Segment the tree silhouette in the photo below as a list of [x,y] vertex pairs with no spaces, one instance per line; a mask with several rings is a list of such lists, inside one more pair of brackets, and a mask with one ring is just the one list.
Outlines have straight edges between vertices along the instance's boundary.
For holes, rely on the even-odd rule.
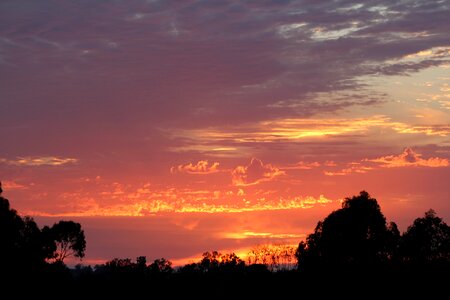
[[203,272],[210,272],[216,270],[218,270],[222,254],[217,251],[213,251],[211,252],[206,252],[202,254],[202,259],[199,264]]
[[[24,270],[31,270],[38,271],[45,265],[45,259],[49,254],[50,247],[48,241],[43,238],[41,231],[35,222],[31,217],[25,217],[23,218],[18,215],[17,211],[11,208],[9,201],[0,195],[0,269],[4,271],[7,270],[12,271],[15,267],[15,271]],[[0,189],[1,191],[1,182]]]
[[401,249],[402,255],[406,261],[417,262],[423,263],[433,261],[450,261],[450,227],[440,218],[436,216],[436,211],[429,209],[422,218],[417,218],[402,236]]
[[86,244],[84,232],[81,228],[81,224],[71,221],[61,221],[54,224],[51,228],[47,227],[47,226],[43,228],[43,232],[46,237],[54,241],[54,246],[53,251],[49,258],[53,259],[57,262],[63,262],[68,257],[73,256],[79,258],[83,258],[85,254]]
[[153,263],[149,266],[150,271],[154,273],[171,273],[173,270],[172,266],[172,262],[163,258],[159,258],[161,259],[155,259]]
[[333,212],[322,221],[319,221],[315,229],[314,233],[309,235],[305,242],[300,242],[297,252],[297,256],[300,267],[319,266],[334,266],[343,265],[352,266],[372,265],[388,259],[392,250],[393,245],[389,246],[389,238],[392,244],[395,237],[396,225],[392,224],[390,230],[386,225],[386,221],[376,200],[370,196],[367,192],[363,191],[359,195],[348,198],[342,203],[342,208]]

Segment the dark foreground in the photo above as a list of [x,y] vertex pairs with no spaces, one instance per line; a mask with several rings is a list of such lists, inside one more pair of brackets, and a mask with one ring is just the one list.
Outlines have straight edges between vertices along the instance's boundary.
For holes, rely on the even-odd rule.
[[84,270],[66,270],[44,274],[34,278],[28,274],[16,274],[2,280],[2,290],[5,291],[5,287],[18,291],[21,297],[46,297],[46,299],[77,298],[105,297],[131,299],[141,298],[150,299],[178,298],[185,299],[231,299],[235,297],[244,297],[252,299],[290,297],[298,298],[331,296],[336,297],[366,298],[381,297],[415,297],[422,296],[427,298],[434,297],[447,297],[449,289],[450,269],[449,265],[443,265],[403,268],[399,270],[367,270],[308,272],[291,271],[277,272],[269,272],[262,266],[255,265],[246,267],[240,271],[227,272],[193,273],[176,272],[168,274],[143,274],[135,273],[97,274]]

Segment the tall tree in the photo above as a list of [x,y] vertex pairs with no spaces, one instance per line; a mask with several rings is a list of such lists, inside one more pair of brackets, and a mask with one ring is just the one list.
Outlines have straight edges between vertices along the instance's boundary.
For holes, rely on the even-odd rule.
[[[45,265],[45,259],[48,255],[52,244],[43,238],[41,231],[33,219],[26,216],[22,218],[16,211],[10,207],[10,203],[6,198],[2,197],[0,192],[0,269],[12,271],[13,267],[16,271],[21,270],[32,270],[36,271]],[[0,191],[1,191],[1,184],[0,182]]]
[[84,232],[81,228],[81,224],[71,221],[60,221],[54,224],[51,228],[47,227],[47,226],[43,228],[43,233],[49,238],[55,242],[54,247],[52,253],[49,258],[53,259],[57,262],[63,262],[66,258],[71,256],[79,258],[83,258],[85,254],[86,244]]
[[[322,221],[318,222],[314,232],[307,237],[306,242],[300,243],[297,253],[298,262],[300,267],[306,267],[310,265],[320,266],[343,265],[351,265],[358,266],[372,264],[388,259],[391,246],[388,246],[392,239],[396,226],[392,225],[388,228],[384,217],[376,200],[370,196],[367,192],[363,191],[358,195],[348,198],[342,203],[342,208],[333,212]],[[392,227],[392,232],[388,229]]]
[[450,228],[442,219],[437,216],[435,211],[430,209],[422,218],[417,218],[402,236],[401,249],[401,253],[406,261],[416,262],[445,261],[450,261]]

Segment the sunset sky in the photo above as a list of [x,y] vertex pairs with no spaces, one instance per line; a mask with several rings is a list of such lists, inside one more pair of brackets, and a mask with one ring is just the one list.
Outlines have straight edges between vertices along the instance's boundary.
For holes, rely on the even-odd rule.
[[242,255],[252,246],[265,243],[296,244],[312,231],[317,221],[339,207],[342,199],[366,190],[378,200],[388,221],[396,221],[402,231],[417,217],[432,208],[449,223],[450,215],[450,1],[313,1],[265,0],[255,1],[69,0],[5,0],[0,2],[0,174],[5,196],[20,213],[33,216],[41,226],[62,219],[70,219],[81,223],[87,233],[86,264],[119,257],[146,256],[150,260],[163,256],[181,264],[208,250],[235,251]]

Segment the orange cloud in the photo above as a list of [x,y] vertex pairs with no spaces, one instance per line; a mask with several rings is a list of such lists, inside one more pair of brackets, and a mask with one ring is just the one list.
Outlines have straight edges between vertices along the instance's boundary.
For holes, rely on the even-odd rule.
[[311,196],[303,197],[297,197],[290,199],[284,199],[270,200],[263,198],[259,199],[254,203],[242,205],[220,204],[209,204],[205,202],[193,203],[184,202],[182,198],[175,201],[154,200],[137,202],[130,204],[100,205],[92,199],[81,200],[76,204],[81,209],[76,211],[57,213],[51,213],[40,211],[26,211],[26,215],[53,216],[75,216],[79,217],[94,216],[148,216],[160,213],[238,213],[247,212],[270,211],[288,210],[297,209],[307,209],[312,208],[318,205],[322,206],[334,202],[320,194],[320,198],[315,198]]
[[416,167],[446,167],[450,165],[448,159],[436,157],[432,157],[427,159],[422,158],[422,154],[416,153],[410,148],[405,148],[401,154],[397,155],[390,155],[372,159],[364,159],[360,162],[355,162],[349,163],[349,167],[338,171],[324,171],[324,174],[328,176],[339,176],[348,175],[354,173],[365,173],[378,167],[384,168],[407,167],[415,166]]
[[199,174],[209,174],[219,172],[219,163],[215,162],[211,165],[209,165],[208,161],[204,160],[199,160],[195,165],[191,163],[184,165],[178,165],[177,167],[173,167],[170,169],[171,173],[180,173]]
[[373,167],[363,165],[360,163],[351,163],[349,168],[347,168],[337,171],[324,171],[324,174],[327,176],[342,176],[347,175],[353,173],[366,173],[371,170],[373,170]]
[[178,189],[172,188],[164,189],[136,188],[132,188],[128,185],[120,185],[119,194],[115,196],[117,185],[109,187],[112,193],[92,193],[88,191],[65,192],[57,196],[59,204],[50,211],[36,210],[23,211],[27,215],[52,216],[145,216],[168,213],[235,213],[265,211],[273,211],[299,209],[307,209],[318,206],[326,206],[334,201],[322,195],[318,197],[308,196],[286,197],[252,195],[247,197],[240,188],[237,193],[232,193],[203,190]]
[[3,163],[11,165],[20,166],[58,166],[66,164],[76,163],[78,160],[74,158],[67,158],[47,156],[43,157],[35,157],[29,156],[27,157],[18,157],[15,159],[0,159],[0,163]]
[[238,143],[267,142],[271,142],[290,141],[308,139],[326,138],[332,136],[339,136],[353,134],[366,134],[371,130],[384,130],[389,129],[400,134],[421,134],[429,136],[438,136],[445,137],[450,135],[450,125],[446,124],[424,125],[417,125],[394,121],[388,117],[383,115],[376,115],[366,118],[315,119],[283,119],[267,121],[263,121],[256,123],[240,124],[239,127],[235,126],[216,128],[189,130],[171,130],[170,135],[182,137],[188,136],[194,140],[199,144],[206,142],[210,143],[214,142],[219,143],[223,141]]
[[275,167],[270,164],[265,164],[260,160],[252,157],[250,164],[246,166],[237,166],[232,172],[232,181],[233,185],[240,186],[246,186],[255,185],[265,181],[269,181],[281,175],[286,173]]
[[322,165],[318,162],[305,162],[301,161],[292,166],[282,167],[282,169],[289,170],[289,169],[296,170],[307,170],[312,169],[318,167],[319,167]]
[[431,167],[446,167],[450,165],[448,159],[441,158],[437,157],[433,157],[426,159],[422,158],[422,155],[413,151],[411,148],[405,148],[402,154],[396,155],[392,155],[381,157],[374,159],[366,159],[366,161],[372,162],[379,163],[381,167],[391,168],[394,167],[406,167],[410,166]]
[[3,181],[2,184],[3,189],[6,190],[19,190],[26,189],[29,187],[18,183],[14,181]]

